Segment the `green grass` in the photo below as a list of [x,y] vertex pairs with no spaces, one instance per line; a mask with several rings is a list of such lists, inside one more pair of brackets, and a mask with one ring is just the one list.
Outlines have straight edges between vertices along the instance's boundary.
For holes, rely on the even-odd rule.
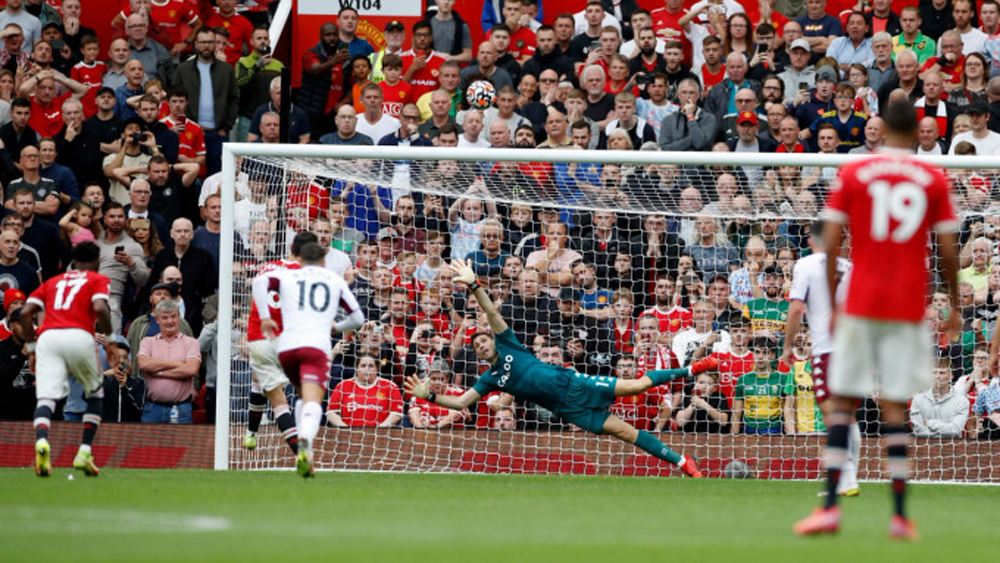
[[800,539],[790,534],[791,524],[815,506],[818,483],[637,478],[326,473],[307,483],[291,472],[226,472],[167,470],[107,470],[97,479],[66,480],[66,469],[58,469],[50,479],[38,479],[30,469],[0,469],[0,561],[173,561],[370,561],[374,562],[479,561],[699,561],[837,563],[942,561],[953,563],[992,559],[1000,543],[1000,487],[923,485],[913,486],[910,507],[924,539],[916,545],[891,542],[885,538],[889,509],[888,488],[883,484],[863,484],[863,496],[845,501],[845,522],[838,537]]

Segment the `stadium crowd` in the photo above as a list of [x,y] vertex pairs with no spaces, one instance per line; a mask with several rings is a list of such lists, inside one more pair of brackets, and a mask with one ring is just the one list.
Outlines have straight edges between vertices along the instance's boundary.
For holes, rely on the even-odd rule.
[[[369,319],[360,330],[336,343],[327,418],[330,425],[569,429],[544,409],[488,395],[474,412],[453,412],[400,393],[407,374],[427,376],[437,394],[461,394],[485,368],[470,348],[470,335],[489,326],[443,265],[470,258],[520,340],[543,360],[595,375],[637,378],[646,370],[684,366],[709,354],[720,358],[719,371],[619,400],[612,412],[641,429],[772,434],[823,431],[812,388],[808,331],[788,337],[793,362],[782,362],[792,265],[810,249],[810,227],[836,171],[829,168],[627,166],[605,165],[400,163],[380,168],[381,185],[318,179],[305,197],[290,196],[274,167],[243,162],[235,211],[238,259],[231,282],[245,297],[256,270],[286,255],[289,234],[309,228],[328,249],[327,266],[347,278]],[[541,0],[485,0],[482,14],[457,14],[452,0],[430,0],[425,18],[410,26],[389,21],[381,51],[357,35],[358,12],[344,7],[301,58],[301,85],[288,114],[293,142],[350,145],[746,152],[871,152],[882,144],[880,108],[899,96],[913,102],[921,116],[919,154],[1000,154],[1000,5],[995,1],[720,0],[651,2],[591,0],[582,12],[557,15],[551,26],[541,24]],[[68,267],[71,246],[89,240],[101,246],[101,273],[110,278],[114,326],[130,355],[124,368],[106,372],[105,420],[185,423],[213,418],[220,251],[220,153],[224,141],[279,142],[282,62],[272,56],[266,12],[225,0],[133,0],[111,23],[114,40],[107,46],[80,24],[81,1],[8,0],[0,18],[0,178],[4,189],[0,263],[3,303],[0,418],[31,419],[35,396],[18,323],[19,306],[40,283]],[[911,418],[917,435],[1000,437],[1000,387],[985,366],[1000,303],[999,224],[992,171],[952,171],[964,223],[962,241],[963,332],[953,341],[940,334],[936,385],[913,399]],[[497,94],[495,106],[477,110],[465,97],[470,84],[488,80]],[[948,315],[942,292],[928,299],[927,321],[935,326]],[[232,369],[240,383],[250,382],[245,347],[237,347]],[[61,408],[65,419],[80,419],[84,404],[78,388]],[[878,433],[877,396],[862,407],[867,432]],[[425,186],[464,184],[457,197],[432,196]],[[514,203],[519,195],[547,194],[551,207]],[[238,329],[248,321],[248,299],[233,312]],[[470,25],[481,25],[487,40],[473,46]],[[576,213],[576,205],[605,210]]]

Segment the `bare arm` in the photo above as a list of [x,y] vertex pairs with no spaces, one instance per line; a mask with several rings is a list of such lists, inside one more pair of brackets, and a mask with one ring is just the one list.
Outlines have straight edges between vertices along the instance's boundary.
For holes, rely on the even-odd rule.
[[389,414],[385,420],[377,426],[380,428],[394,427],[401,421],[403,417],[402,413],[393,412]]
[[327,417],[328,421],[332,426],[340,428],[344,428],[349,427],[343,420],[338,411],[331,410],[327,412]]
[[744,401],[740,399],[736,399],[733,403],[733,409],[730,427],[730,432],[733,434],[739,434],[743,415],[744,405]]
[[[172,165],[174,172],[181,172],[181,179],[183,187],[188,187],[192,185],[197,178],[200,170],[200,164],[193,162],[181,162]],[[200,158],[204,160],[206,156],[202,155]]]
[[788,395],[783,400],[783,404],[784,428],[785,434],[794,434],[796,426],[795,418],[794,401],[795,399],[793,395]]
[[790,301],[787,319],[783,353],[781,357],[787,365],[791,365],[792,353],[792,344],[801,327],[801,323],[806,306],[803,301],[795,299]]

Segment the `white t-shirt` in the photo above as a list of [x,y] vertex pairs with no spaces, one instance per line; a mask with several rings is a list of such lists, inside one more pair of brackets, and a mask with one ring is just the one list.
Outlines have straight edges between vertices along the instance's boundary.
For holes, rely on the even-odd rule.
[[460,148],[486,148],[490,147],[490,143],[486,140],[482,134],[480,134],[479,137],[475,143],[471,142],[466,139],[464,135],[460,135],[457,146]]
[[959,142],[965,141],[970,143],[976,147],[976,156],[991,155],[1000,155],[1000,134],[992,131],[987,131],[987,136],[981,139],[974,138],[972,130],[954,136],[949,151],[950,156],[955,154],[955,149]]
[[334,248],[329,248],[325,258],[326,268],[334,272],[343,277],[347,269],[351,267],[351,260],[349,256],[341,250]]
[[[826,271],[826,253],[814,253],[800,259],[794,264],[792,285],[788,297],[789,301],[796,300],[804,302],[807,307],[813,356],[833,352],[833,340],[829,330],[832,313]],[[845,294],[852,265],[850,261],[841,257],[837,257],[837,270],[841,277],[838,287],[837,302],[842,301]]]
[[376,145],[384,137],[392,134],[396,132],[400,129],[401,125],[398,119],[394,117],[383,115],[379,121],[373,124],[369,123],[366,118],[364,113],[357,115],[357,124],[356,128],[357,132],[366,135],[371,138]]
[[[686,366],[690,363],[693,352],[700,344],[712,334],[711,331],[702,333],[698,332],[693,328],[680,332],[674,337],[672,344],[672,351],[681,365]],[[720,352],[729,352],[731,349],[731,337],[727,330],[719,330],[719,340],[713,344],[712,349],[709,353]]]
[[[342,331],[360,327],[364,320],[364,316],[358,303],[345,280],[337,274],[323,267],[307,265],[295,270],[276,270],[256,277],[252,284],[254,301],[262,320],[270,318],[270,294],[276,294],[279,298],[283,330],[278,339],[278,351],[282,352],[302,348],[316,348],[330,355],[332,348],[330,335],[332,327]],[[347,318],[334,324],[339,312]]]

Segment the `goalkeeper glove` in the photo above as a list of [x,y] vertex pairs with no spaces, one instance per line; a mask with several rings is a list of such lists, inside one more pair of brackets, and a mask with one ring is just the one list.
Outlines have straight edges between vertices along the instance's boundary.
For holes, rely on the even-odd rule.
[[429,381],[422,380],[418,377],[414,375],[410,375],[403,384],[406,392],[421,399],[427,399],[430,393],[429,385]]

